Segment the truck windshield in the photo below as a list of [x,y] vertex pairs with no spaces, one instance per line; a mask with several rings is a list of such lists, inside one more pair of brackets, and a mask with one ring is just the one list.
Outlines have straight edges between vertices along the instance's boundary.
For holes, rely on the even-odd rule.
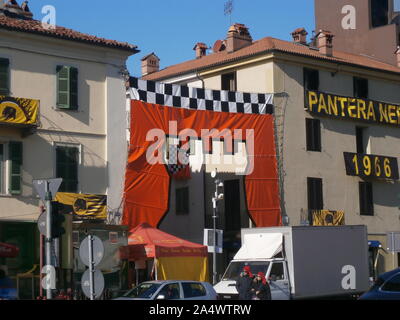
[[232,280],[236,281],[239,277],[240,274],[243,270],[244,266],[249,266],[252,274],[256,274],[259,272],[263,272],[265,275],[267,271],[269,266],[269,262],[267,261],[232,261],[229,265],[222,279],[223,280]]

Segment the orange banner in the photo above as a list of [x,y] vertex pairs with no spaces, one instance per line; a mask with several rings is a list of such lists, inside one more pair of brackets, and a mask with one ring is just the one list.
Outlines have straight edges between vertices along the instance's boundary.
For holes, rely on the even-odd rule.
[[[147,160],[146,154],[149,148],[153,145],[155,141],[146,141],[148,132],[157,128],[169,136],[169,121],[176,121],[178,125],[178,132],[189,128],[195,131],[200,138],[202,129],[215,129],[221,131],[225,129],[234,130],[254,130],[254,155],[250,155],[254,164],[254,169],[249,175],[245,176],[245,187],[247,206],[251,218],[257,227],[280,226],[281,222],[279,188],[274,134],[273,115],[247,114],[184,109],[169,107],[132,100],[131,105],[131,133],[128,163],[126,171],[124,211],[122,223],[132,228],[145,221],[156,228],[164,215],[168,212],[170,179],[166,166],[162,163],[150,164]],[[243,134],[243,140],[250,138]],[[157,141],[159,145],[165,141]]]

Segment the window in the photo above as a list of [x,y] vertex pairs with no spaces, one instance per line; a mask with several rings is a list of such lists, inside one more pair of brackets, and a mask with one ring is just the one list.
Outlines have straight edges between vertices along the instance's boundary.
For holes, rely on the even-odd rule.
[[304,80],[304,88],[308,90],[317,91],[319,90],[319,71],[314,69],[303,68]]
[[363,78],[361,78],[353,77],[353,93],[354,97],[359,98],[367,99],[368,97],[368,80]]
[[197,297],[206,296],[206,290],[202,284],[198,283],[182,283],[183,290],[185,298],[192,298]]
[[321,131],[320,120],[316,119],[312,119],[306,118],[306,137],[307,151],[314,151],[321,152]]
[[383,291],[400,292],[400,274],[397,274],[386,282],[382,288]]
[[22,174],[22,169],[23,149],[22,151],[23,146],[22,142],[18,142],[10,141],[8,144],[8,156],[10,165],[9,170],[9,193],[13,195],[21,194],[22,182],[21,184]]
[[158,295],[158,296],[163,295],[165,299],[165,300],[180,299],[180,288],[178,283],[174,283],[172,284],[168,284],[163,287]]
[[184,215],[189,214],[189,190],[188,186],[183,188],[177,188],[176,191],[176,214],[179,215]]
[[9,61],[8,59],[0,58],[0,95],[3,95],[8,96],[9,94]]
[[371,25],[373,28],[376,27],[383,26],[388,24],[389,0],[371,0]]
[[364,136],[365,128],[361,127],[356,127],[356,143],[357,153],[361,154],[365,154],[366,152],[366,150],[364,142]]
[[360,215],[372,216],[374,215],[373,200],[373,192],[372,183],[368,182],[359,182],[359,190],[360,210]]
[[57,104],[58,108],[73,110],[78,109],[78,69],[73,67],[65,66],[57,66]]
[[270,274],[270,278],[274,281],[279,280],[283,280],[285,279],[284,274],[284,267],[282,262],[278,262],[280,263],[274,263],[272,266]]
[[230,231],[240,231],[241,227],[241,209],[240,180],[236,179],[237,180],[228,180],[224,181],[224,212],[225,226],[225,230]]
[[221,75],[221,90],[234,91],[236,91],[236,73],[232,72],[234,73],[229,73]]
[[56,146],[56,177],[64,179],[59,189],[60,192],[69,192],[74,193],[78,192],[78,176],[79,154],[79,147],[63,146]]
[[307,178],[308,203],[308,206],[309,210],[322,210],[323,208],[323,194],[322,183],[322,179],[318,178]]

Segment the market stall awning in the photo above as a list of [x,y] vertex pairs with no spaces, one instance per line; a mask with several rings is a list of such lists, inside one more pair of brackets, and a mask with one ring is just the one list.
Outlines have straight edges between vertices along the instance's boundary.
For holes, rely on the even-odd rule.
[[121,247],[120,251],[122,259],[137,260],[164,257],[191,257],[195,256],[200,257],[207,257],[207,247],[203,245],[191,242],[174,236],[152,227],[148,223],[143,223],[131,230],[131,234],[128,238],[128,246]]
[[19,248],[16,246],[9,244],[0,242],[0,258],[15,258],[19,253]]

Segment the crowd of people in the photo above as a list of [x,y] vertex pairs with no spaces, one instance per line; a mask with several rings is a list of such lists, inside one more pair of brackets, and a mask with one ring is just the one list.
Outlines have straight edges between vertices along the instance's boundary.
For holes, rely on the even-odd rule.
[[271,292],[270,287],[266,278],[263,272],[259,272],[255,277],[251,272],[250,266],[245,266],[242,271],[239,278],[236,283],[236,288],[239,294],[239,300],[271,300]]

